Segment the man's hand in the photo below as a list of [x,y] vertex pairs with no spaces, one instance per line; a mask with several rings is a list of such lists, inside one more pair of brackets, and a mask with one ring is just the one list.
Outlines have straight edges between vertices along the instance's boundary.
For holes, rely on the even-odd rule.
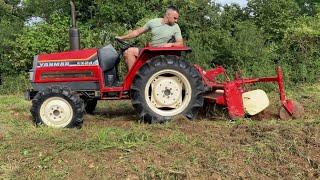
[[120,36],[116,36],[115,39],[118,40],[123,41],[124,39]]

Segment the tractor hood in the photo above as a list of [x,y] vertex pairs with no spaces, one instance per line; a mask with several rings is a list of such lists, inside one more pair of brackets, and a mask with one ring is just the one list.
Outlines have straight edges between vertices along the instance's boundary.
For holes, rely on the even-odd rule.
[[48,54],[41,54],[35,57],[33,67],[34,70],[37,67],[54,67],[69,66],[73,66],[94,65],[98,65],[97,50],[98,49],[83,49],[85,50],[70,51]]
[[49,86],[55,85],[58,83],[71,87],[73,89],[78,89],[81,85],[80,89],[95,90],[99,89],[98,83],[97,83],[100,77],[100,71],[98,58],[97,53],[97,49],[82,49],[84,50],[69,51],[56,53],[46,54],[40,54],[34,57],[33,68],[29,73],[33,89],[37,91],[44,89]]

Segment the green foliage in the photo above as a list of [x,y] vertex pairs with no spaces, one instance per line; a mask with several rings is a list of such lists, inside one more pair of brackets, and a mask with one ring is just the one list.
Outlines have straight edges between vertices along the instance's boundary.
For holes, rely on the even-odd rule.
[[302,13],[308,15],[312,15],[312,16],[317,14],[319,11],[319,1],[317,0],[296,0],[296,1],[301,9]]
[[7,72],[11,69],[6,56],[4,55],[8,53],[9,53],[13,50],[15,42],[16,36],[20,33],[22,28],[24,24],[24,19],[22,14],[20,11],[21,9],[17,7],[19,1],[14,0],[6,1],[0,0],[0,74],[3,72]]
[[163,7],[161,2],[157,1],[135,1],[127,0],[123,1],[111,0],[110,1],[96,0],[95,3],[96,4],[95,19],[91,20],[99,27],[105,26],[109,26],[115,23],[125,27],[125,28],[130,29],[135,28],[138,21],[146,17],[155,12],[162,14],[162,9]]
[[285,64],[292,66],[291,80],[295,82],[313,82],[318,80],[320,76],[319,70],[320,68],[320,55],[319,51],[320,47],[320,15],[318,15],[314,17],[302,17],[297,20],[290,28],[288,28],[285,34],[285,37],[282,43],[285,54],[283,55],[288,59],[284,59]]
[[[180,11],[180,17],[179,22],[186,44],[194,50],[187,58],[189,60],[200,65],[206,69],[219,65],[224,65],[231,73],[239,68],[244,76],[259,76],[274,75],[274,65],[281,65],[284,70],[286,80],[297,83],[302,82],[315,82],[319,77],[319,22],[319,3],[314,0],[249,0],[248,7],[241,7],[236,4],[221,6],[209,0],[187,1],[176,0],[126,1],[81,0],[76,2],[77,16],[81,39],[81,48],[101,47],[114,42],[114,37],[126,33],[132,29],[143,26],[149,19],[162,16],[166,7],[172,4],[176,5]],[[69,49],[68,31],[70,24],[70,8],[69,1],[33,0],[25,0],[19,6],[20,0],[10,0],[6,1],[0,0],[0,73],[15,74],[27,71],[31,68],[33,57],[38,54],[65,51]],[[150,33],[135,39],[129,42],[141,47],[150,40]],[[31,17],[40,17],[44,19],[40,23],[30,25],[27,20]],[[126,73],[126,67],[121,61],[120,73]]]
[[[264,74],[258,72],[264,72],[269,71],[272,67],[274,70],[274,65],[272,61],[268,58],[268,53],[269,49],[264,45],[264,40],[261,33],[254,24],[248,21],[241,22],[235,23],[233,28],[232,33],[228,33],[222,30],[212,31],[210,33],[206,32],[202,32],[192,33],[189,42],[188,40],[189,46],[193,47],[193,51],[192,55],[193,61],[201,65],[206,68],[214,67],[216,65],[223,65],[228,68],[236,70],[239,68],[244,70],[243,74],[253,75],[253,73],[260,74]],[[262,70],[261,66],[262,63],[266,65]]]
[[11,52],[4,55],[7,60],[11,66],[11,68],[13,71],[26,71],[31,68],[33,57],[38,54],[43,53],[49,53],[57,51],[63,51],[67,49],[68,43],[68,27],[67,29],[69,23],[68,18],[59,16],[56,14],[52,14],[52,23],[50,24],[43,22],[35,26],[27,26],[23,29],[21,34],[17,34],[16,43],[13,44],[13,48]]
[[[21,33],[16,36],[15,43],[12,43],[12,51],[4,53],[4,58],[7,59],[7,67],[10,67],[8,71],[11,72],[28,71],[32,67],[33,57],[41,53],[48,53],[65,51],[69,49],[69,40],[68,33],[70,18],[65,16],[60,16],[57,14],[52,14],[50,18],[51,23],[41,22],[33,26],[25,26]],[[81,43],[81,47],[86,48],[92,47],[100,45],[96,43],[99,39],[100,34],[97,32],[92,30],[86,25],[79,24],[81,33],[82,40]]]
[[286,29],[299,15],[300,10],[298,4],[293,0],[250,0],[248,3],[248,11],[252,17],[254,22],[266,33],[267,40],[275,41],[280,40],[283,38],[284,33]]
[[21,94],[21,92],[25,92],[29,87],[30,89],[30,83],[28,78],[28,74],[24,73],[22,74],[21,74],[13,76],[6,76],[2,77],[2,85],[0,85],[0,93],[1,95],[16,94]]
[[8,12],[9,14],[12,9],[12,6],[11,6],[4,1],[5,0],[0,0],[0,18],[1,18],[7,14]]
[[69,15],[70,13],[70,8],[69,1],[63,0],[53,0],[55,1],[49,0],[24,0],[23,3],[25,11],[27,14],[27,16],[34,16],[43,18],[49,21],[51,14],[58,13],[62,15],[63,16]]

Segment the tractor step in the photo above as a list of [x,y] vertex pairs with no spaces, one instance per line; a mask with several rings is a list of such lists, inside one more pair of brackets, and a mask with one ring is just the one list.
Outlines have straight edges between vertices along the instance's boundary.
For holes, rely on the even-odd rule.
[[131,98],[129,96],[129,92],[127,91],[116,91],[112,92],[104,92],[102,96],[102,99],[107,100],[116,100],[123,99],[127,99]]

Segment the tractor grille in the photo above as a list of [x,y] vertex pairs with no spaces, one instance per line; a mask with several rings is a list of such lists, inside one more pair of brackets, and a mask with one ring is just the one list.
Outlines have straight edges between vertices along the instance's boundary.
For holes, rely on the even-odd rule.
[[71,71],[65,72],[60,72],[54,71],[56,72],[48,72],[41,74],[41,79],[45,79],[60,78],[83,78],[94,77],[94,73],[91,71],[74,72],[69,72]]

